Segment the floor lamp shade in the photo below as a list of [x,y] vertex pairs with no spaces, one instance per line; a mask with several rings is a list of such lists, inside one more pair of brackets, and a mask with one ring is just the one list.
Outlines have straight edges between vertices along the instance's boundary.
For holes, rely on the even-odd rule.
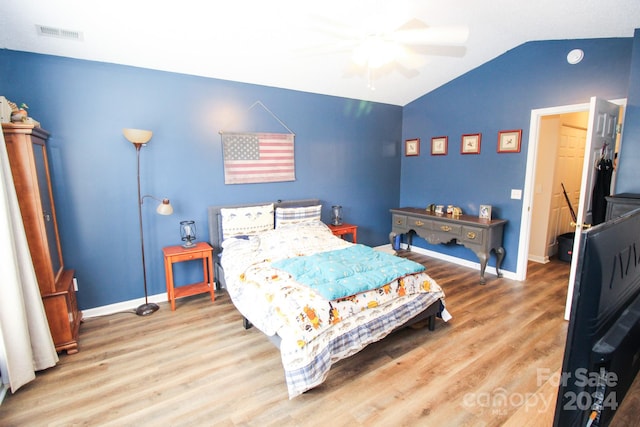
[[144,144],[148,143],[152,136],[153,135],[152,131],[146,130],[126,128],[122,130],[126,139],[130,142],[134,144]]

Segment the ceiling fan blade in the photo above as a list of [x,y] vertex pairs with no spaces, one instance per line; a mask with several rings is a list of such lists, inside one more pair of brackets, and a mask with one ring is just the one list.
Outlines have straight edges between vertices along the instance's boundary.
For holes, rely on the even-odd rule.
[[395,69],[406,78],[410,79],[420,75],[420,73],[417,68],[413,67],[407,67],[401,64],[402,63],[397,63]]
[[357,46],[358,42],[354,40],[342,40],[344,41],[339,41],[323,43],[312,45],[300,47],[293,50],[294,53],[306,55],[324,55],[349,52],[353,50],[355,46]]
[[407,47],[404,47],[402,54],[398,55],[395,60],[399,68],[401,67],[407,70],[416,70],[420,68],[426,64],[426,59],[415,49],[411,49]]
[[460,58],[465,56],[467,51],[467,46],[443,46],[423,45],[418,46],[412,46],[412,50],[417,54],[429,56],[454,57],[458,57]]
[[360,77],[365,76],[368,70],[366,66],[359,65],[352,61],[349,61],[343,69],[342,75],[347,78],[354,77]]
[[361,66],[351,62],[343,71],[343,76],[347,78],[359,77],[363,77],[367,79],[370,86],[375,86],[375,81],[384,77],[394,72],[397,72],[407,78],[413,78],[419,75],[421,73],[417,69],[411,66],[407,66],[399,61],[393,61],[375,69],[372,69],[365,66]]
[[441,27],[430,27],[418,29],[400,29],[387,35],[387,38],[395,42],[411,45],[459,45],[463,44],[467,41],[469,34],[468,28],[463,26],[445,26]]
[[309,19],[308,29],[320,33],[336,38],[345,39],[359,38],[361,35],[359,31],[352,26],[326,16],[318,15],[312,15]]

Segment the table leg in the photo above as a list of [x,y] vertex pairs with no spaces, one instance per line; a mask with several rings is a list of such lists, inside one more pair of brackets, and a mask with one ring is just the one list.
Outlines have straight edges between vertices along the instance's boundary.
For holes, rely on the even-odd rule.
[[389,233],[389,239],[391,246],[394,251],[394,254],[397,255],[397,251],[395,248],[395,243],[394,243],[397,233],[396,233],[392,231],[392,232]]
[[165,259],[165,270],[168,298],[171,305],[171,310],[175,312],[175,301],[174,286],[172,266],[172,261],[169,259]]
[[213,267],[213,260],[212,256],[207,256],[205,259],[208,265],[203,270],[208,272],[206,281],[207,280],[210,287],[210,294],[212,302],[215,300],[215,273]]
[[505,251],[503,247],[498,247],[500,248],[495,249],[497,261],[496,259],[496,269],[497,277],[501,278],[503,275],[500,271],[501,264],[505,255]]
[[488,259],[488,258],[487,254],[477,254],[478,257],[480,261],[480,284],[483,285],[486,283],[485,274],[485,270],[487,265]]

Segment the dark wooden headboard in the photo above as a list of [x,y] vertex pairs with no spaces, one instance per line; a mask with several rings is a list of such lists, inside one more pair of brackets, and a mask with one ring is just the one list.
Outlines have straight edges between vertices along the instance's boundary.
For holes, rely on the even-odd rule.
[[219,260],[219,256],[221,252],[222,234],[222,223],[220,210],[224,208],[234,208],[256,206],[264,205],[274,203],[274,215],[275,213],[275,208],[281,207],[285,208],[292,207],[301,207],[318,205],[322,202],[318,199],[301,199],[299,200],[279,200],[274,202],[270,201],[254,203],[248,203],[231,205],[215,206],[208,207],[209,243],[214,247],[214,265],[216,280],[219,284],[224,285],[223,271],[220,266]]

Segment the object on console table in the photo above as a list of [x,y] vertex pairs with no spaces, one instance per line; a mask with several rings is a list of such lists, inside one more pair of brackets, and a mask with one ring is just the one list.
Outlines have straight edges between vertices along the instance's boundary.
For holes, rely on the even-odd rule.
[[502,244],[504,226],[508,221],[497,219],[490,220],[468,215],[453,216],[449,215],[438,215],[420,208],[400,208],[391,210],[392,216],[392,230],[389,236],[391,244],[395,249],[394,240],[399,234],[407,234],[409,249],[411,245],[413,233],[423,238],[432,244],[444,244],[454,240],[474,252],[480,261],[480,284],[485,284],[486,280],[484,276],[486,266],[492,250],[496,253],[496,272],[498,277],[502,277],[500,267],[505,254]]
[[343,237],[346,234],[352,234],[352,243],[357,243],[357,230],[358,226],[351,224],[344,223],[340,225],[335,225],[331,224],[327,225],[335,236]]

